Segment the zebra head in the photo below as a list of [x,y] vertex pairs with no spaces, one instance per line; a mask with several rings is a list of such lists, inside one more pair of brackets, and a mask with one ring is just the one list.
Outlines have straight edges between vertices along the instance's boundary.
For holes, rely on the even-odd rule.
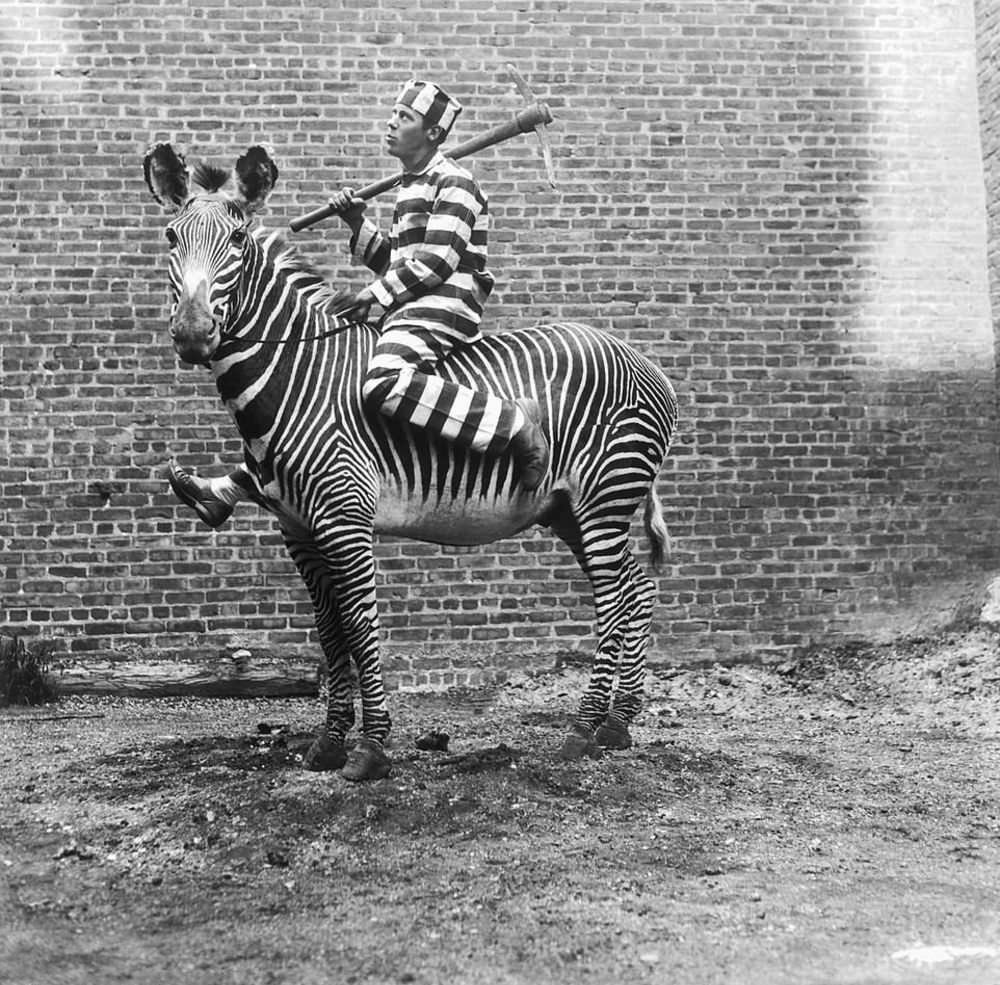
[[231,171],[201,163],[191,173],[183,155],[166,143],[154,145],[144,158],[144,175],[151,193],[167,209],[177,213],[165,230],[170,249],[169,278],[172,300],[170,323],[171,341],[180,359],[186,363],[207,365],[222,339],[230,317],[233,298],[243,268],[249,235],[248,228],[255,212],[264,205],[277,180],[278,171],[267,148],[255,145],[239,158]]

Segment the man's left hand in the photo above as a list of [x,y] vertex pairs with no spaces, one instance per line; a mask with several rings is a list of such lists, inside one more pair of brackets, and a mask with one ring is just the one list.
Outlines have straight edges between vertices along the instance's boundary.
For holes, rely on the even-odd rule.
[[356,295],[343,301],[334,308],[333,314],[340,317],[344,317],[354,322],[365,322],[367,318],[374,299],[367,291],[363,290]]

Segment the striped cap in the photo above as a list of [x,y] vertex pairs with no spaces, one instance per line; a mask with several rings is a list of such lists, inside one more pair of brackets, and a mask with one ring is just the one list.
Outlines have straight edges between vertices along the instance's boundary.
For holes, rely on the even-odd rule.
[[447,94],[444,90],[432,83],[411,79],[403,87],[395,102],[411,107],[415,111],[423,115],[426,126],[439,125],[446,134],[462,110],[461,104]]

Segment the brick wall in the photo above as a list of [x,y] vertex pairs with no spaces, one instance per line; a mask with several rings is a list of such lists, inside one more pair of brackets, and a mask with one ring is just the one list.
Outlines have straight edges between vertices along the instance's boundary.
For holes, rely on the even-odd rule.
[[[254,140],[273,144],[282,176],[264,221],[280,227],[346,181],[366,182],[392,169],[378,138],[387,100],[410,73],[440,78],[466,104],[459,139],[506,119],[520,102],[503,69],[513,61],[551,105],[559,191],[548,190],[527,138],[475,159],[495,216],[491,263],[500,283],[488,314],[493,328],[571,317],[614,330],[660,362],[676,383],[684,418],[660,486],[675,544],[654,626],[654,647],[661,656],[722,656],[796,646],[823,635],[852,633],[928,589],[999,564],[995,366],[987,287],[985,209],[977,132],[974,0],[734,2],[563,0],[388,0],[137,2],[6,0],[0,18],[0,231],[0,339],[3,355],[0,485],[0,631],[53,638],[62,654],[81,659],[204,658],[237,646],[300,657],[312,647],[311,612],[269,517],[244,507],[224,530],[211,534],[172,500],[162,474],[169,454],[209,474],[238,458],[238,444],[206,374],[178,366],[166,339],[164,218],[143,185],[140,159],[151,140],[171,139],[193,155],[228,162]],[[567,551],[539,532],[489,548],[455,550],[390,540],[379,543],[386,647],[400,676],[418,682],[456,662],[513,661],[590,642],[589,591]],[[347,287],[365,280],[346,260],[341,231],[332,223],[296,237],[301,249]]]
[[[990,293],[993,311],[1000,311],[1000,8],[990,0],[976,0],[975,8],[976,14],[981,143],[987,203],[988,260]],[[1000,354],[1000,334],[995,333],[995,340]]]

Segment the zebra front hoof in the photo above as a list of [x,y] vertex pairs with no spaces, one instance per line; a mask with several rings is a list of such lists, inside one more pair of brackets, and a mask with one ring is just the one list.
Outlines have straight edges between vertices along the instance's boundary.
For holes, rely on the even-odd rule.
[[312,771],[335,771],[344,766],[348,757],[343,745],[335,742],[325,736],[319,736],[312,743],[303,758],[303,764],[306,769]]
[[601,754],[601,748],[596,744],[594,730],[577,724],[573,724],[564,739],[559,751],[559,758],[565,761],[575,761],[587,757],[598,759]]
[[363,737],[358,740],[354,748],[347,754],[346,763],[341,771],[341,775],[346,779],[353,782],[359,782],[382,779],[388,775],[391,769],[391,761],[385,753],[381,743],[374,739]]
[[629,749],[634,743],[627,727],[610,719],[606,719],[597,729],[595,733],[595,740],[598,746],[611,750],[622,750]]

